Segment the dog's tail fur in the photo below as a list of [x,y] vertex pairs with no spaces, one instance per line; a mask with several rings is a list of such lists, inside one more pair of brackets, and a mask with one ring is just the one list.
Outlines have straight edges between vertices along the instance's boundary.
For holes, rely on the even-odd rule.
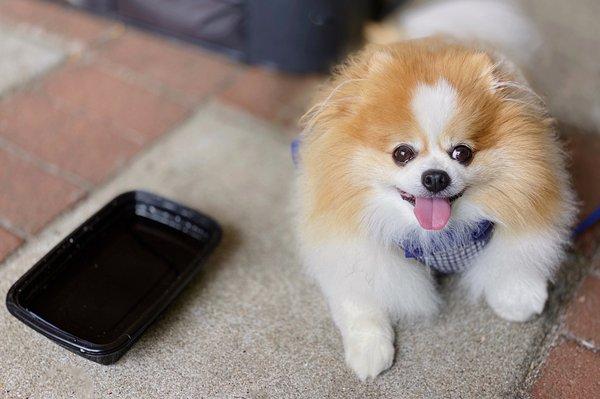
[[523,67],[529,66],[536,49],[541,45],[541,38],[537,30],[518,8],[509,1],[495,0],[446,0],[426,5],[416,9],[407,11],[401,15],[400,20],[402,32],[410,38],[419,38],[439,34],[447,35],[464,42],[470,42],[477,41],[494,47]]

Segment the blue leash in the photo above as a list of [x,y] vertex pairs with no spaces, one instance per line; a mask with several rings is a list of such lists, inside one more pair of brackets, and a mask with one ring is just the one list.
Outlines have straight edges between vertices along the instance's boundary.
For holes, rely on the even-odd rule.
[[589,228],[593,226],[595,223],[600,222],[600,205],[589,215],[576,226],[573,232],[573,238],[579,235]]
[[[586,230],[592,227],[596,223],[600,222],[600,205],[589,215],[577,225],[573,231],[572,236],[573,238],[581,234]],[[300,161],[298,155],[300,144],[300,139],[296,138],[291,144],[292,159],[296,167]]]

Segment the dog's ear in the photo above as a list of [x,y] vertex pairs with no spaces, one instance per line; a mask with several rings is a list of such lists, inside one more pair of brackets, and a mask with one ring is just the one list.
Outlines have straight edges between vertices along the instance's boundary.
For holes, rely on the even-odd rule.
[[372,74],[383,70],[385,66],[393,61],[393,55],[389,47],[371,44],[359,52],[349,57],[346,62],[336,68],[331,79],[322,87],[313,105],[303,116],[300,121],[304,129],[304,135],[317,135],[326,131],[332,122],[355,114],[356,107],[360,102],[363,82]]
[[547,108],[542,98],[536,94],[530,86],[520,68],[502,54],[493,51],[483,52],[473,55],[473,57],[478,57],[481,64],[481,78],[486,80],[491,91],[498,97],[505,101],[510,101],[525,105],[533,112],[540,116],[544,116],[548,113]]
[[371,52],[366,59],[367,66],[369,74],[380,72],[393,62],[394,58],[393,53],[387,48],[378,46],[371,48]]

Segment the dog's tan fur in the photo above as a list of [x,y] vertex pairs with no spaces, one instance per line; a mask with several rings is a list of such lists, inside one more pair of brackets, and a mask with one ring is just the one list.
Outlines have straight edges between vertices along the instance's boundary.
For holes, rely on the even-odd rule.
[[529,91],[520,84],[505,84],[519,81],[519,77],[505,70],[488,54],[480,50],[448,42],[441,38],[430,38],[383,46],[372,46],[359,53],[338,69],[331,81],[323,90],[321,98],[304,118],[307,131],[301,151],[305,189],[303,201],[308,204],[305,222],[323,234],[339,234],[360,229],[360,215],[368,189],[352,172],[352,161],[358,151],[365,148],[372,150],[368,161],[382,168],[396,168],[391,157],[394,143],[421,139],[425,149],[441,143],[430,143],[415,121],[409,106],[414,88],[419,83],[432,84],[443,77],[459,92],[459,110],[439,139],[444,141],[468,143],[476,153],[471,166],[485,170],[485,180],[467,190],[469,199],[480,204],[487,212],[513,231],[528,230],[553,223],[553,215],[559,214],[561,190],[565,184],[563,155],[555,134],[552,121]]

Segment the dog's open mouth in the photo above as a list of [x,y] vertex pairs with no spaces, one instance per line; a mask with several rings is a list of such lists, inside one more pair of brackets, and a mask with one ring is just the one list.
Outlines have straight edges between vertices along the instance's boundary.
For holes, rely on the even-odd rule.
[[[415,196],[399,189],[398,190],[402,198],[406,201],[410,203],[414,206],[415,206]],[[451,203],[455,201],[455,200],[459,198],[464,194],[464,190],[453,196],[445,198]]]
[[447,224],[451,215],[451,203],[462,196],[464,192],[464,190],[454,196],[448,197],[417,197],[399,189],[398,190],[401,196],[404,200],[410,203],[414,206],[414,214],[422,228],[429,230],[442,230]]

